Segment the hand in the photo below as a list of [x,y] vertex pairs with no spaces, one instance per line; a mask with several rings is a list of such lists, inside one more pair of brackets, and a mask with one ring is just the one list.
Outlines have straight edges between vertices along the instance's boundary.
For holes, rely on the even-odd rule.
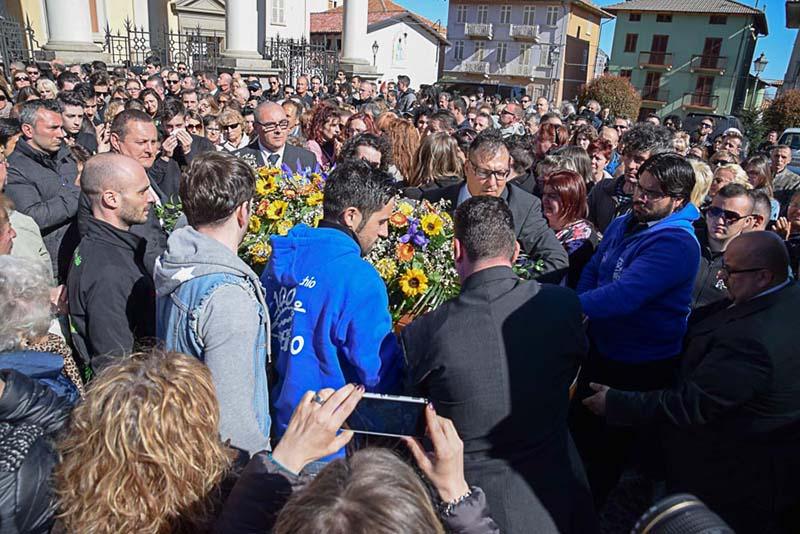
[[446,418],[437,416],[431,403],[425,410],[427,433],[433,443],[434,451],[430,453],[426,452],[416,438],[407,437],[403,438],[415,459],[419,467],[437,490],[441,499],[446,502],[452,502],[469,492],[469,487],[464,476],[463,444],[452,421]]
[[177,145],[178,145],[178,141],[176,137],[172,135],[170,135],[163,141],[161,149],[162,149],[162,157],[171,158]]
[[585,398],[582,402],[590,411],[599,416],[604,416],[606,412],[606,395],[610,388],[604,385],[593,383],[588,384],[592,390],[596,392],[595,394],[589,397]]
[[788,240],[790,234],[791,228],[791,224],[786,217],[779,217],[775,223],[774,231],[784,240]]
[[188,154],[191,150],[193,140],[190,134],[185,130],[181,129],[176,132],[175,136],[181,145],[183,149],[184,154]]
[[[272,456],[274,460],[293,472],[298,474],[308,464],[337,451],[346,445],[352,438],[354,432],[347,430],[337,433],[359,402],[364,392],[364,387],[348,384],[336,391],[329,388],[317,392],[307,391],[293,413],[285,433],[273,451]],[[321,405],[314,400],[315,394],[326,400]]]
[[69,313],[68,298],[68,294],[66,290],[66,286],[62,284],[56,287],[50,289],[50,298],[51,306],[55,314],[60,315],[66,315]]

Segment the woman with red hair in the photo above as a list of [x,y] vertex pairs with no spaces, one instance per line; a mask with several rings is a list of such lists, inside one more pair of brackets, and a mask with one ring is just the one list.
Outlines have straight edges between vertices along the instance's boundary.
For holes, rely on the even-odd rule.
[[606,178],[610,179],[613,177],[604,169],[611,159],[613,151],[613,147],[609,141],[603,138],[597,138],[588,145],[587,152],[591,160],[592,174],[592,181],[594,185]]
[[569,131],[562,125],[556,125],[548,123],[541,126],[534,137],[534,148],[536,159],[536,163],[544,159],[545,156],[555,150],[567,144],[569,140]]
[[369,133],[374,135],[378,135],[378,133],[371,115],[364,113],[357,113],[349,117],[344,128],[345,139],[350,139],[350,138],[363,133]]
[[308,128],[308,140],[306,144],[306,148],[315,154],[317,160],[323,170],[329,170],[334,164],[341,145],[338,139],[341,127],[340,122],[339,110],[333,106],[327,105],[320,105],[314,112]]
[[569,269],[565,282],[568,287],[575,288],[585,266],[592,257],[601,237],[590,222],[586,220],[588,214],[587,193],[586,185],[582,176],[573,171],[561,169],[549,174],[544,180],[542,202],[544,214],[550,227],[569,255]]

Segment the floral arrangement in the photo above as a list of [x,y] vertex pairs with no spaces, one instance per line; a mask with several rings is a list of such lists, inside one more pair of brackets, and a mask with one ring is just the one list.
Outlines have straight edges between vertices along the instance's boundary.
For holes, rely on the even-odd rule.
[[270,235],[286,235],[293,226],[303,223],[315,228],[322,217],[323,188],[328,175],[318,170],[305,169],[293,172],[288,166],[278,167],[261,167],[256,169],[257,176],[252,213],[250,218],[248,231],[240,247],[240,257],[260,274],[271,255]]
[[387,286],[391,314],[394,322],[399,323],[403,317],[413,318],[437,307],[459,293],[459,282],[453,259],[453,222],[446,210],[446,200],[433,204],[426,201],[416,203],[398,198],[395,210],[389,221],[389,235],[387,239],[379,240],[366,259],[373,264]]

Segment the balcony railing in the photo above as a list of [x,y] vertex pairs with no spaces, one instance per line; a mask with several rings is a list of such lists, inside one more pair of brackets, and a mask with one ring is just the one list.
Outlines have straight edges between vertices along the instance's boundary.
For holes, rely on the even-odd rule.
[[493,25],[490,23],[466,23],[464,31],[466,37],[481,39],[492,39],[493,35]]
[[539,41],[539,27],[536,25],[520,25],[510,24],[510,36],[514,39],[522,41],[537,42]]
[[725,72],[728,58],[724,56],[704,55],[693,55],[690,64],[690,70],[693,72],[716,73],[722,76]]
[[530,65],[518,64],[508,64],[502,69],[502,73],[506,75],[511,76],[531,77],[535,76],[535,67]]
[[640,52],[639,57],[639,68],[647,68],[671,70],[673,65],[673,53],[651,51],[649,52]]
[[712,93],[685,93],[682,98],[682,107],[685,109],[692,109],[708,111],[715,111],[718,105],[719,96]]
[[656,106],[662,106],[669,102],[669,91],[666,87],[644,86],[640,91],[643,105]]
[[460,72],[479,74],[489,74],[489,70],[490,64],[486,61],[467,61],[461,63]]

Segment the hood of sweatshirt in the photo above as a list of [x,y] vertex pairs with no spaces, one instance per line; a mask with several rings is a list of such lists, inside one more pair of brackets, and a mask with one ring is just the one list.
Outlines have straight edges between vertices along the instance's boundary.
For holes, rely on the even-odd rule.
[[189,225],[174,231],[169,237],[166,250],[156,262],[154,274],[157,296],[161,297],[170,294],[182,284],[194,278],[210,274],[225,273],[247,278],[262,294],[260,281],[254,271],[234,253],[220,242],[197,231]]

